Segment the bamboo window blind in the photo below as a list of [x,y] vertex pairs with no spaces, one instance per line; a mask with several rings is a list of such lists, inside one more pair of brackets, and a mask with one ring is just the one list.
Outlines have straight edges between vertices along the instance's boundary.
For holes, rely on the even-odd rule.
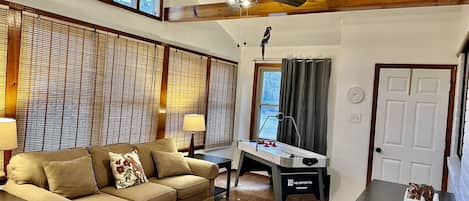
[[205,147],[210,148],[231,145],[233,140],[234,124],[237,77],[237,66],[234,64],[227,63],[223,61],[212,59],[211,63],[210,76],[209,95],[208,102],[207,127]]
[[97,144],[101,145],[122,142],[128,142],[132,143],[149,141],[155,139],[160,87],[161,83],[162,55],[163,48],[152,44],[97,31],[59,21],[46,18],[40,18],[24,13],[22,25],[22,35],[17,102],[17,121],[19,144],[19,151],[57,150],[66,148],[81,147]]
[[[207,68],[207,57],[171,48],[170,51],[168,73],[167,100],[165,136],[175,138],[179,149],[184,149],[188,147],[190,142],[190,133],[182,131],[184,114],[205,114],[206,110],[206,100],[207,94],[206,90]],[[196,147],[204,145],[205,134],[204,132],[200,132],[195,135],[194,143]]]

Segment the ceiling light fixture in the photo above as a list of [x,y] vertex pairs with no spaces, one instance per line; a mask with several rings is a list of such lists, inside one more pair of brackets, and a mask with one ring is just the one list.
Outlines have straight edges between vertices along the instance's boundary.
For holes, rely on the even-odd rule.
[[230,4],[232,7],[247,8],[254,6],[258,3],[258,0],[227,0],[228,4]]

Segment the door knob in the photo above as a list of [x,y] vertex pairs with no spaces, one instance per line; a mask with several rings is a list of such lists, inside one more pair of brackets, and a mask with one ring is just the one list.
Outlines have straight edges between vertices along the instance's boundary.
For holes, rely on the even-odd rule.
[[379,147],[377,147],[376,150],[376,152],[381,153],[382,151],[383,150]]

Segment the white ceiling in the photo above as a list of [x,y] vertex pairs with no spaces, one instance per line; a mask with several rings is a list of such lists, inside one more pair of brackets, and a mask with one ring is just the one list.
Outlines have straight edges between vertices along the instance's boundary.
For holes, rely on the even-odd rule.
[[266,26],[272,26],[271,38],[268,46],[306,46],[329,45],[341,45],[341,37],[343,26],[349,24],[372,23],[379,23],[394,22],[411,19],[422,20],[437,20],[446,16],[450,16],[459,15],[461,6],[442,6],[440,7],[408,8],[394,9],[388,9],[361,11],[340,12],[311,14],[283,16],[276,16],[257,18],[248,18],[242,19],[217,21],[235,41],[242,44],[245,40],[248,47],[252,47],[259,46],[265,30]]

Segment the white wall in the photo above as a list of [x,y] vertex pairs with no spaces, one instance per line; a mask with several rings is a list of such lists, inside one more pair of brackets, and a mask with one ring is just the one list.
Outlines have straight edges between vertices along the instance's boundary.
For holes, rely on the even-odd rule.
[[233,40],[218,23],[214,22],[173,23],[164,23],[151,18],[140,15],[134,13],[118,7],[106,4],[97,0],[9,0],[9,1],[48,11],[69,17],[108,27],[157,40],[178,44],[191,49],[197,50],[225,58],[235,60],[239,60],[239,50]]
[[[330,92],[329,143],[328,156],[331,160],[329,169],[332,176],[331,201],[346,201],[355,200],[365,187],[367,168],[370,125],[374,69],[376,63],[404,63],[427,64],[458,64],[457,55],[460,22],[460,9],[456,8],[440,12],[408,12],[404,9],[395,10],[354,12],[343,14],[340,31],[340,45],[299,47],[267,47],[267,58],[272,58],[293,56],[304,57],[331,57],[333,62],[333,69]],[[248,139],[249,133],[252,86],[254,66],[252,59],[260,57],[260,49],[255,47],[246,47],[241,49],[241,59],[238,76],[241,79],[238,84],[236,119],[236,133],[240,139]],[[356,105],[346,102],[346,92],[352,86],[361,86],[366,92],[366,97],[363,103]],[[349,121],[351,113],[358,113],[362,115],[362,122],[357,124]],[[290,36],[294,41],[296,32],[292,32]]]

